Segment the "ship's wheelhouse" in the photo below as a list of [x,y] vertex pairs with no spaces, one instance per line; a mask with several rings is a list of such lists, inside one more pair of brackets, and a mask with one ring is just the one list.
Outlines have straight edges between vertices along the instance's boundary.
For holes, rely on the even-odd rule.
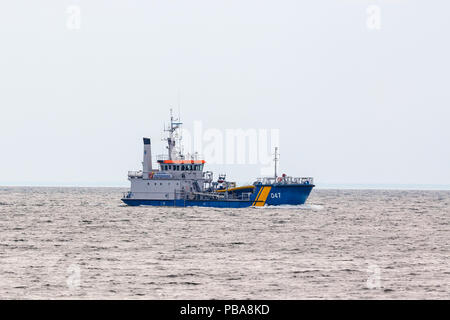
[[158,162],[160,166],[160,171],[182,171],[184,172],[189,171],[193,171],[202,172],[204,167],[205,161],[203,160],[159,160]]

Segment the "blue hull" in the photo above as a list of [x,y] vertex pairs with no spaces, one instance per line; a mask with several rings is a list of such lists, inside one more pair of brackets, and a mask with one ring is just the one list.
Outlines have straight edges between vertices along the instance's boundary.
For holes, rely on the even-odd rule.
[[133,206],[148,205],[152,206],[183,207],[193,206],[206,207],[231,208],[241,208],[248,207],[252,205],[252,201],[230,200],[181,200],[151,200],[129,199],[122,199],[122,201],[128,205]]
[[262,206],[267,205],[271,206],[284,205],[300,205],[305,203],[314,186],[315,185],[294,184],[289,185],[258,185],[249,200],[237,200],[233,199],[215,200],[186,200],[182,199],[172,200],[149,200],[143,199],[123,198],[122,201],[126,204],[132,206],[148,205],[152,206],[183,207],[193,206],[206,207],[229,208],[241,208],[255,206]]

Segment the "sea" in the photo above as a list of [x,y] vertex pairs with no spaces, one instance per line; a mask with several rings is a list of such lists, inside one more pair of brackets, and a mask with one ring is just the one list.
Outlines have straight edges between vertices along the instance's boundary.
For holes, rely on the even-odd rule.
[[314,189],[305,206],[292,206],[235,209],[155,207],[128,207],[120,201],[124,188],[14,187],[0,187],[0,299],[450,299],[450,191]]

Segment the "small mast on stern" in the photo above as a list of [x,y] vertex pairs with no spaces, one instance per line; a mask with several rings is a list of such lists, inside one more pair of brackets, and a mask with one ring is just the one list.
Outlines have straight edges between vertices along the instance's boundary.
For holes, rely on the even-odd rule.
[[277,176],[277,164],[279,159],[278,156],[278,147],[275,147],[274,160],[274,177],[276,180]]

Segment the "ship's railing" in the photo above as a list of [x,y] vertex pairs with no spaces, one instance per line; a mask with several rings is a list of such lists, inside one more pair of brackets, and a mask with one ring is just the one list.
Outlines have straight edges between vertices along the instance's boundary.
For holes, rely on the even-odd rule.
[[[189,154],[185,154],[182,158],[178,159],[171,159],[174,160],[200,160],[204,159],[203,156],[197,153],[192,154],[188,153]],[[170,160],[169,155],[167,154],[161,154],[156,156],[156,160],[159,161]]]
[[262,184],[292,184],[313,185],[315,180],[311,177],[296,177],[286,176],[284,177],[278,177],[276,178],[272,177],[268,177],[258,178],[255,183]]
[[131,178],[142,178],[143,176],[143,172],[141,171],[128,171],[128,177]]
[[162,160],[169,160],[169,156],[165,154],[160,154],[162,155],[157,155],[156,157],[157,161]]
[[123,198],[128,199],[126,198],[131,198],[132,196],[132,192],[130,191],[123,193]]
[[[191,192],[179,191],[175,190],[173,194],[173,198],[169,197],[169,193],[165,193],[166,192],[161,193],[161,197],[163,193],[167,201],[174,200],[199,200],[199,197],[209,199],[233,199],[244,200],[249,201],[252,193],[243,193],[236,197],[229,197],[228,194],[221,194],[210,192]],[[122,193],[122,199],[130,199],[140,195],[145,195],[149,194],[146,192],[133,192],[130,191]]]

